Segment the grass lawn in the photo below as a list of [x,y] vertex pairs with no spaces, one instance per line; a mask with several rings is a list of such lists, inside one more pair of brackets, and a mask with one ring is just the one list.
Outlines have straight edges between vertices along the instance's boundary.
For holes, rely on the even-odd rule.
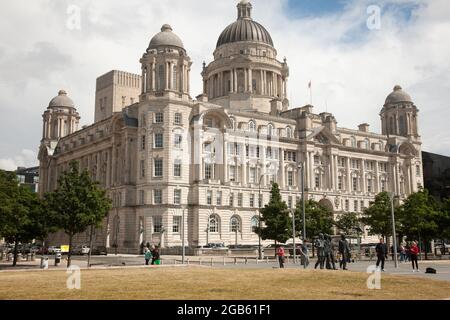
[[450,283],[411,277],[382,275],[381,290],[368,290],[366,284],[368,274],[352,272],[280,269],[268,270],[238,270],[191,267],[189,268],[168,268],[154,269],[150,268],[102,270],[81,270],[81,290],[68,290],[66,284],[68,275],[63,271],[33,272],[16,272],[0,273],[0,299],[51,300],[68,300],[72,299],[87,300],[120,300],[124,299],[139,300],[207,300],[211,299],[226,300],[266,300],[367,299],[408,299],[441,299],[450,298]]

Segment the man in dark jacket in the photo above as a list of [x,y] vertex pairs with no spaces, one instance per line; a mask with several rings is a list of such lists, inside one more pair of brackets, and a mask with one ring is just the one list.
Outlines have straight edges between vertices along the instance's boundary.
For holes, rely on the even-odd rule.
[[341,239],[339,242],[339,252],[341,256],[340,266],[343,270],[347,270],[346,266],[347,264],[347,262],[350,256],[350,249],[349,244],[344,234],[341,235]]
[[377,259],[376,267],[378,268],[381,261],[381,270],[384,271],[385,259],[387,258],[388,252],[386,244],[385,245],[384,240],[382,237],[380,240],[380,244],[379,242],[376,247]]

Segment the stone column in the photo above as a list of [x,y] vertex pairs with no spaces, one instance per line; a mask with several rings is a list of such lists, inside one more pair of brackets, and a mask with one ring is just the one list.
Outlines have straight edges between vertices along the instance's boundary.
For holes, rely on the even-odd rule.
[[230,93],[234,93],[234,69],[230,69]]
[[187,65],[187,82],[186,84],[187,90],[188,95],[190,91],[190,69]]
[[352,176],[350,166],[350,158],[347,158],[346,161],[347,180],[347,192],[351,192],[353,191],[352,186]]
[[251,94],[253,91],[253,87],[252,74],[252,70],[250,67],[248,70],[248,82],[249,90],[248,90]]
[[314,156],[313,152],[310,152],[309,159],[310,157],[310,188],[313,189],[315,188],[315,184],[314,169]]
[[224,173],[223,179],[223,183],[228,182],[228,146],[227,148],[228,142],[228,134],[225,134],[223,140],[223,175]]
[[260,94],[263,95],[264,95],[264,78],[263,71],[261,68],[260,73]]
[[244,93],[247,92],[248,92],[248,69],[246,68],[244,68]]
[[156,89],[156,62],[154,58],[152,65],[151,76],[151,83],[152,91],[155,91]]
[[233,69],[234,75],[234,92],[237,93],[238,91],[238,76],[237,69]]

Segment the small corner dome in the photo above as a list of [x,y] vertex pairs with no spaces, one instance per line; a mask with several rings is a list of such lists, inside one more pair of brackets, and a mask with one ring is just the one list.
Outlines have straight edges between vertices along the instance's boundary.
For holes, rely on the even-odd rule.
[[182,41],[173,31],[172,27],[168,24],[164,24],[161,29],[161,32],[157,34],[153,37],[151,41],[148,49],[156,49],[160,47],[177,47],[183,49],[184,49],[184,46]]
[[404,91],[400,85],[396,85],[394,88],[392,93],[387,97],[386,101],[386,105],[402,103],[413,103],[412,99],[410,95]]
[[67,96],[67,92],[64,90],[60,90],[57,96],[50,101],[49,106],[50,107],[69,107],[74,108],[74,102]]

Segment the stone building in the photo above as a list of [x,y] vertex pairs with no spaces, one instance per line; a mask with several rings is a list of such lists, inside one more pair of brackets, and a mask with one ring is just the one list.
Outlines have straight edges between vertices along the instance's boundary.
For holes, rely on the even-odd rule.
[[[135,254],[143,243],[160,244],[164,247],[180,247],[183,235],[190,248],[210,243],[241,244],[259,244],[254,230],[258,223],[259,207],[269,202],[271,182],[278,182],[287,205],[293,207],[301,198],[301,176],[304,172],[305,197],[318,201],[332,210],[337,218],[342,212],[362,212],[380,191],[394,192],[403,199],[423,185],[421,143],[418,126],[418,110],[410,96],[397,85],[381,108],[382,133],[371,132],[368,124],[361,124],[355,129],[340,128],[331,113],[316,114],[312,105],[296,108],[290,107],[287,93],[289,69],[286,59],[280,62],[271,36],[263,26],[252,19],[252,4],[243,0],[238,5],[238,19],[224,30],[219,38],[212,62],[203,66],[203,92],[194,100],[190,94],[190,74],[192,62],[183,43],[169,25],[163,25],[161,32],[154,36],[141,59],[142,75],[135,75],[115,70],[98,79],[95,107],[95,123],[81,130],[77,128],[79,116],[73,103],[63,91],[51,103],[44,116],[44,132],[39,156],[41,173],[40,193],[55,189],[58,176],[67,168],[70,161],[75,160],[108,190],[114,206],[101,229],[96,231],[96,244]],[[61,235],[53,235],[49,241],[55,245],[66,241]],[[80,235],[76,241],[85,242],[88,235]],[[372,242],[366,231],[363,241]]]

